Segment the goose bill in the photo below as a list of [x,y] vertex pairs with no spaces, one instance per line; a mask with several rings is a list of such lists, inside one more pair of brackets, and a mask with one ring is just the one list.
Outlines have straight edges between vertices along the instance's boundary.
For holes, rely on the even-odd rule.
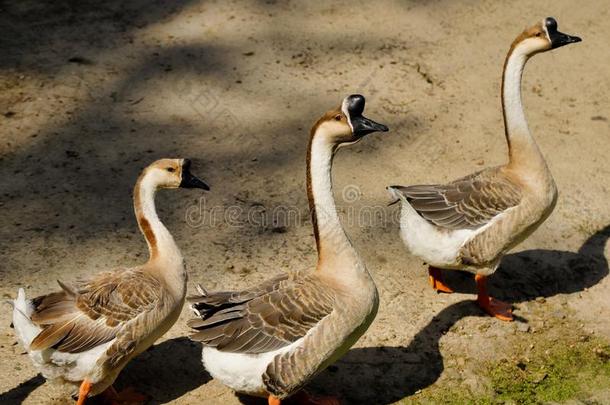
[[211,190],[207,183],[192,174],[189,169],[189,165],[184,165],[182,171],[182,175],[181,182],[179,187],[184,188],[199,188],[207,191]]
[[382,124],[378,123],[363,116],[358,116],[356,117],[351,117],[351,122],[353,129],[354,135],[361,137],[374,132],[388,132],[388,127]]
[[552,46],[552,48],[556,48],[573,43],[581,42],[583,40],[579,37],[575,36],[571,36],[558,31],[554,32],[555,33],[550,33],[550,37]]

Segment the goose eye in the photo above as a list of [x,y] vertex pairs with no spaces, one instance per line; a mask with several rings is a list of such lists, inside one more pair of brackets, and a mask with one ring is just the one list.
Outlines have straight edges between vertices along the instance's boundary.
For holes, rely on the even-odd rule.
[[172,167],[168,167],[166,170],[171,173],[175,172],[175,169]]
[[342,117],[341,116],[340,114],[336,115],[334,118],[336,121],[340,121]]
[[537,37],[538,37],[542,36],[542,33],[540,32],[538,32],[534,35]]

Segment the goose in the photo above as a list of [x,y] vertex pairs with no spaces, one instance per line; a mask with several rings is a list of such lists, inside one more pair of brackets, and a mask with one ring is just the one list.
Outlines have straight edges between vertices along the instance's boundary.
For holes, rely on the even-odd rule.
[[[334,155],[338,148],[358,142],[369,133],[389,130],[386,126],[363,117],[365,98],[360,95],[350,95],[343,100],[341,105],[323,115],[311,129],[307,155],[307,190],[318,256],[315,270],[284,273],[262,283],[240,291],[209,292],[198,285],[199,294],[188,298],[196,317],[187,322],[194,329],[190,339],[203,343],[202,361],[209,374],[239,393],[267,398],[270,405],[278,405],[286,398],[297,392],[312,378],[343,355],[369,327],[377,312],[379,302],[376,286],[364,263],[352,245],[339,220],[333,195],[331,169]],[[314,399],[302,391],[304,403],[338,403],[335,398]]]
[[531,56],[572,43],[581,42],[580,38],[559,32],[555,18],[549,17],[522,32],[512,43],[504,64],[502,87],[502,102],[506,137],[508,145],[508,162],[500,166],[487,168],[446,184],[440,184],[387,187],[394,200],[401,202],[400,226],[402,239],[410,252],[424,260],[429,266],[429,280],[433,288],[440,292],[453,292],[442,280],[441,269],[456,269],[474,273],[478,292],[477,303],[490,315],[505,321],[513,320],[511,305],[488,296],[486,278],[495,272],[503,255],[528,237],[553,212],[557,199],[557,188],[543,156],[529,130],[523,108],[521,93],[521,79],[524,66]]
[[156,190],[163,188],[198,188],[209,191],[208,185],[190,173],[191,162],[186,159],[161,159],[151,164],[141,173],[134,188],[133,203],[138,225],[148,245],[149,259],[144,265],[130,268],[121,268],[97,274],[72,286],[58,280],[60,290],[28,300],[23,289],[19,289],[17,297],[13,302],[13,323],[16,336],[27,352],[35,366],[48,380],[72,386],[78,394],[77,405],[83,405],[88,397],[103,393],[114,403],[141,401],[147,398],[129,389],[117,394],[112,385],[120,372],[131,359],[148,348],[177,321],[185,300],[187,275],[182,255],[171,234],[158,218],[154,201]]

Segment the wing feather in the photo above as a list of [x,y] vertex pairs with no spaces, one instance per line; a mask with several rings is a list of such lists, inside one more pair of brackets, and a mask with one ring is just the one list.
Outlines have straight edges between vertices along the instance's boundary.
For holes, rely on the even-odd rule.
[[61,291],[33,299],[34,309],[30,320],[42,328],[41,332],[35,337],[30,346],[32,350],[43,350],[49,348],[68,353],[80,353],[112,340],[140,316],[150,311],[159,301],[163,290],[158,280],[138,269],[122,270],[102,273],[90,280],[82,283],[75,289],[60,282]]
[[497,168],[491,168],[443,185],[435,184],[431,185],[393,186],[393,188],[403,194],[406,199],[416,212],[429,222],[439,227],[452,230],[465,229],[477,229],[488,223],[495,217],[510,208],[518,205],[521,200],[521,193],[519,187],[509,179]]
[[283,275],[266,282],[248,291],[211,293],[189,298],[198,317],[190,320],[187,324],[195,330],[190,339],[226,352],[257,354],[275,350],[288,345],[302,337],[333,311],[333,298],[314,281],[314,275],[297,273],[293,276]]

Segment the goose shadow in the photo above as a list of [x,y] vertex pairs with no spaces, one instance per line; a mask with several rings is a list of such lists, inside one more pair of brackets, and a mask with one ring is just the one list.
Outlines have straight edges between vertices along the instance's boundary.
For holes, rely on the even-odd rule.
[[342,404],[386,404],[393,403],[433,384],[443,372],[444,364],[439,345],[440,338],[460,319],[470,316],[484,316],[470,300],[464,300],[449,306],[442,310],[422,329],[417,333],[406,347],[394,347],[386,346],[359,348],[352,349],[340,360],[321,374],[311,385],[314,390],[329,395],[339,395]]
[[202,366],[201,359],[201,353],[202,347],[200,343],[191,341],[185,336],[165,341],[152,347],[132,360],[121,373],[116,383],[117,390],[132,386],[138,391],[147,395],[151,398],[146,404],[164,404],[176,399],[208,382],[212,379]]
[[[609,271],[607,259],[604,254],[605,245],[610,236],[610,224],[590,236],[584,243],[577,252],[553,250],[534,249],[511,254],[505,256],[495,274],[489,278],[490,292],[493,296],[506,301],[514,303],[529,301],[538,297],[549,297],[559,294],[569,294],[582,291],[595,285],[607,276]],[[470,274],[457,271],[447,271],[443,273],[446,278],[447,284],[457,292],[464,293],[475,293],[474,282]]]
[[[486,316],[472,300],[465,300],[451,305],[440,312],[415,336],[407,347],[390,347],[386,346],[352,349],[338,362],[327,370],[311,384],[318,391],[328,394],[339,394],[344,404],[374,403],[379,404],[393,403],[435,383],[445,368],[439,345],[440,338],[459,320],[468,316]],[[490,286],[494,295],[509,302],[524,302],[540,296],[547,297],[578,292],[595,285],[608,275],[608,262],[604,254],[605,245],[610,236],[610,224],[590,236],[576,253],[565,251],[535,249],[507,255],[493,278],[493,282],[497,287]],[[463,272],[446,272],[448,284],[458,292],[475,293],[472,277]],[[336,387],[341,387],[340,393]]]
[[5,392],[0,394],[0,404],[20,404],[36,389],[40,386],[45,383],[45,379],[39,374],[36,375],[28,380],[21,383],[17,386]]
[[[133,387],[151,398],[146,403],[150,405],[165,404],[207,383],[211,378],[202,366],[201,359],[201,353],[202,347],[200,343],[191,341],[186,336],[165,341],[152,347],[132,360],[121,373],[114,385],[119,391],[126,387]],[[39,374],[0,395],[0,404],[20,404],[36,389],[45,383],[45,378]],[[93,405],[105,405],[107,401],[101,395],[89,399],[87,403]]]

